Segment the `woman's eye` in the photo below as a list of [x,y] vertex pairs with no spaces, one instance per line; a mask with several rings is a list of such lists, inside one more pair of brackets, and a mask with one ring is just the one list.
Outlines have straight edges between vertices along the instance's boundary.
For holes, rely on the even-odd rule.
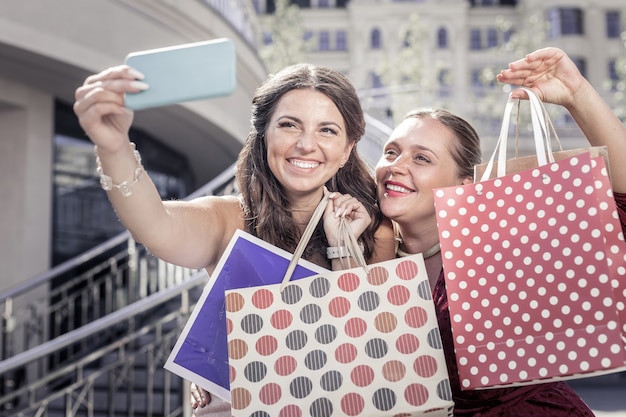
[[430,163],[431,162],[430,158],[426,157],[425,155],[419,154],[415,156],[415,160],[422,162]]
[[295,126],[294,123],[287,121],[283,121],[279,123],[279,127],[284,128],[294,127]]
[[329,127],[325,127],[321,129],[322,132],[327,134],[336,135],[337,135],[337,131],[334,129]]

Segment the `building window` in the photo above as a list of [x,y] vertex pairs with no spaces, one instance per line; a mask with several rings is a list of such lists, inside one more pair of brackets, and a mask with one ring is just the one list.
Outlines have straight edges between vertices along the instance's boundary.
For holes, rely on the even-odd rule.
[[552,38],[569,35],[580,35],[584,34],[583,17],[583,13],[581,9],[575,8],[554,8],[548,10],[547,14],[549,25],[549,36]]
[[478,69],[473,69],[471,73],[471,80],[472,90],[475,97],[484,97],[488,94],[497,81],[493,80],[486,80],[484,76],[485,68],[480,68]]
[[613,59],[608,62],[608,75],[612,85],[614,85],[618,80],[619,82],[619,76],[617,70],[617,66],[616,61],[617,60]]
[[498,45],[498,33],[496,29],[494,28],[489,28],[487,31],[487,47],[490,48],[497,47]]
[[439,70],[438,77],[439,88],[438,93],[439,97],[449,97],[452,95],[451,86],[451,77],[450,70],[446,68]]
[[318,7],[321,8],[328,8],[330,7],[330,3],[329,0],[318,0]]
[[621,32],[620,15],[620,11],[608,11],[606,14],[606,30],[607,38],[620,38]]
[[371,31],[370,38],[370,45],[371,49],[375,49],[375,50],[383,48],[382,47],[382,40],[381,31],[377,28],[376,28]]
[[517,2],[517,0],[470,0],[470,5],[473,6],[516,6]]
[[503,41],[504,43],[508,43],[510,41],[513,34],[513,29],[507,29],[507,30],[503,32]]
[[273,41],[272,34],[271,32],[263,32],[263,45],[271,45]]
[[583,76],[587,77],[587,68],[586,61],[584,58],[576,57],[571,57],[572,60],[576,65],[579,70]]
[[370,84],[373,89],[383,88],[383,83],[381,78],[378,74],[374,72],[370,72]]
[[298,6],[301,8],[310,8],[311,6],[311,1],[309,0],[290,0],[290,3]]
[[341,30],[336,32],[336,49],[342,51],[348,50],[347,49],[347,35],[345,31]]
[[482,77],[481,74],[482,74],[482,70],[478,69],[473,69],[471,73],[471,83],[475,92],[475,94],[483,89]]
[[408,30],[405,34],[405,36],[403,42],[403,47],[406,48],[410,47],[412,43],[412,42],[415,38],[411,30]]
[[305,42],[309,42],[313,37],[313,32],[310,30],[305,30],[303,35],[303,39]]
[[319,50],[322,51],[326,51],[330,49],[330,36],[328,31],[320,31],[319,36]]
[[480,50],[482,46],[481,37],[481,33],[480,29],[471,29],[470,34],[470,49],[473,50]]
[[448,34],[446,28],[442,27],[438,29],[437,34],[437,40],[438,48],[441,49],[447,49],[448,47]]

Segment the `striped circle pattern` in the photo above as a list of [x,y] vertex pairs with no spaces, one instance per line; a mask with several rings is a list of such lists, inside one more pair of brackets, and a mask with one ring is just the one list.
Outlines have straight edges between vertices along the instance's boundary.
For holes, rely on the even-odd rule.
[[448,416],[451,412],[451,393],[430,290],[421,254],[371,266],[367,274],[361,269],[338,271],[290,282],[282,289],[277,285],[228,291],[226,295],[232,411],[233,416],[304,416],[319,417],[344,415],[355,416],[410,413],[420,410],[432,410],[432,416]]

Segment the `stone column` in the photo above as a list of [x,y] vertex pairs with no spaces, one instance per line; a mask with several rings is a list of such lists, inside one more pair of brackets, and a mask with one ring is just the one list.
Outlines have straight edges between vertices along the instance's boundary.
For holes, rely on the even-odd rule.
[[54,104],[52,97],[9,80],[0,78],[0,262],[0,291],[13,286],[32,276],[47,270],[50,265],[51,224],[52,198],[52,169],[54,124],[53,120]]

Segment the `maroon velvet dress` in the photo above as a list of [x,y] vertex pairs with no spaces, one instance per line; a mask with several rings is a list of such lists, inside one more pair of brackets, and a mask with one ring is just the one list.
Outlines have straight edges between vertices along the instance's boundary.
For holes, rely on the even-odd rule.
[[[496,389],[474,390],[461,390],[457,369],[449,311],[443,270],[433,290],[433,295],[446,358],[455,407],[454,416],[461,417],[497,416],[502,417],[530,417],[534,416],[567,417],[581,416],[590,417],[595,415],[584,402],[565,382],[547,383],[519,387]],[[626,194],[616,194],[615,198],[622,227],[626,236]]]

